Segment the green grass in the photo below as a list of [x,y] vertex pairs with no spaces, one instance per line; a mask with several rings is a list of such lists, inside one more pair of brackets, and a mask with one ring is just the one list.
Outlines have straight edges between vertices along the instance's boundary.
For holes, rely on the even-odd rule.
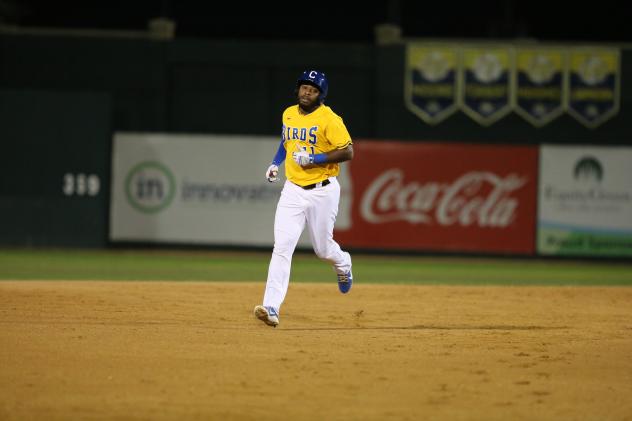
[[[204,281],[265,281],[271,253],[242,252],[115,250],[88,250],[6,249],[0,251],[0,280],[83,280]],[[632,285],[632,263],[626,263],[509,259],[430,257],[404,257],[365,255],[354,255],[354,277],[357,282],[372,283],[471,285]],[[335,278],[334,272],[328,264],[319,260],[312,254],[300,254],[294,256],[291,282],[332,282]]]

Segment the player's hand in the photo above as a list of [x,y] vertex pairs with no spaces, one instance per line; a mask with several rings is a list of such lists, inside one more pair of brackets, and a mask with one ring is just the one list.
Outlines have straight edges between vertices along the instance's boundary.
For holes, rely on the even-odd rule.
[[313,155],[312,155],[305,151],[300,151],[296,152],[293,152],[292,156],[294,161],[299,165],[303,167],[313,164]]
[[270,165],[266,171],[266,177],[269,182],[276,182],[278,179],[278,171],[279,169],[277,165],[273,164],[271,165]]

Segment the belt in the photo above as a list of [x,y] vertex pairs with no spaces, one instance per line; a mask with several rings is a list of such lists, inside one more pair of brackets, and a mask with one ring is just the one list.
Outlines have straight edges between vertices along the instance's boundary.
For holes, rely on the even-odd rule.
[[306,190],[310,190],[316,188],[323,187],[328,185],[331,183],[329,179],[326,179],[321,182],[316,183],[304,186],[298,186]]

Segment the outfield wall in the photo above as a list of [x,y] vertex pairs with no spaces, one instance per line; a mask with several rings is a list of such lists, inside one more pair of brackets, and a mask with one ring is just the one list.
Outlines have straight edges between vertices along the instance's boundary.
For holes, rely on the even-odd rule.
[[23,246],[47,246],[102,247],[107,243],[107,208],[109,203],[111,107],[110,98],[102,93],[17,90],[0,90],[0,140],[2,147],[0,173],[0,245]]
[[[344,247],[380,251],[435,252],[507,255],[559,255],[623,257],[632,255],[632,169],[630,164],[631,147],[517,146],[480,145],[430,142],[408,143],[357,139],[354,144],[355,159],[343,165],[339,178],[342,198],[334,236]],[[281,183],[269,184],[262,174],[278,144],[274,137],[117,133],[114,139],[110,220],[110,241],[117,243],[191,244],[271,247],[273,242],[272,226]],[[310,248],[309,237],[303,235],[298,247]]]

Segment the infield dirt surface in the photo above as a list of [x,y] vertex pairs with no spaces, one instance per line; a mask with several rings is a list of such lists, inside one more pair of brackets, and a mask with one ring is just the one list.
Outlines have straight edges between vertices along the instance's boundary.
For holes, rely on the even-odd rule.
[[540,287],[363,285],[357,282],[348,296],[338,293],[336,284],[291,283],[278,328],[270,328],[254,318],[252,308],[261,301],[264,283],[246,283],[1,281],[0,286],[0,420],[136,419],[307,420],[632,420],[632,287]]

